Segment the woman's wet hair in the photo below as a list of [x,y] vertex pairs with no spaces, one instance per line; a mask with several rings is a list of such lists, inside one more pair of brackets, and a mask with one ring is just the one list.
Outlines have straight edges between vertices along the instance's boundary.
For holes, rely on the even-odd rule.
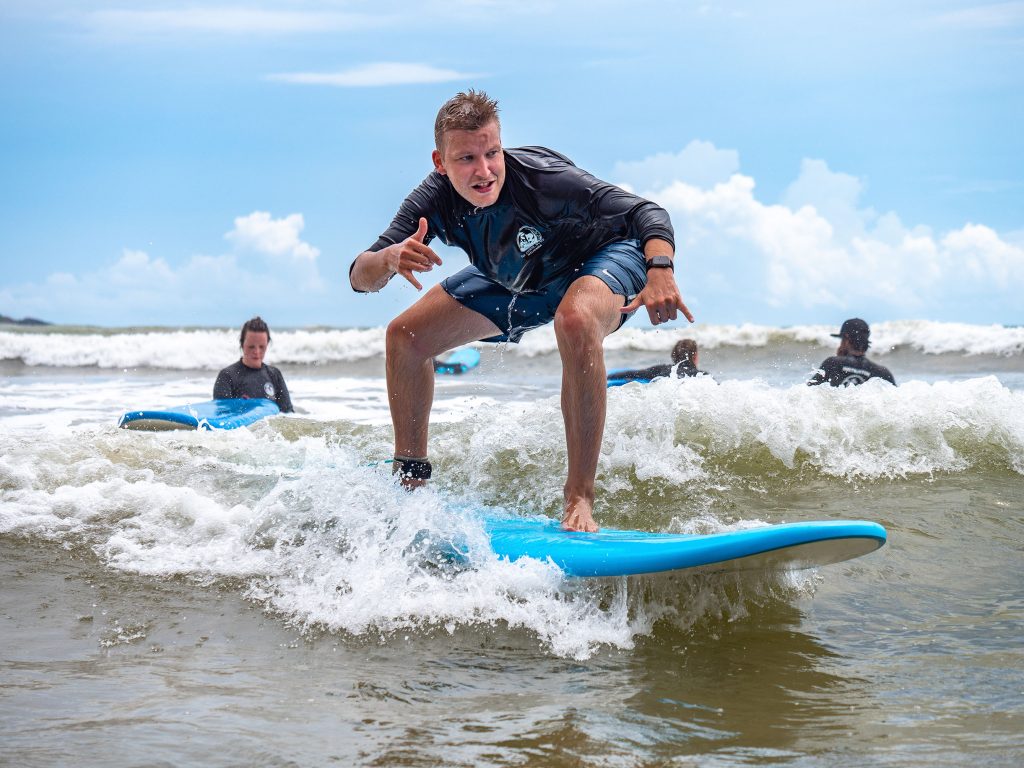
[[240,347],[244,345],[245,337],[248,332],[261,332],[267,334],[267,342],[270,343],[271,338],[269,326],[260,316],[256,316],[242,324],[240,336]]
[[695,340],[691,339],[681,339],[674,346],[671,354],[672,362],[676,364],[684,361],[693,365],[697,352],[697,344]]

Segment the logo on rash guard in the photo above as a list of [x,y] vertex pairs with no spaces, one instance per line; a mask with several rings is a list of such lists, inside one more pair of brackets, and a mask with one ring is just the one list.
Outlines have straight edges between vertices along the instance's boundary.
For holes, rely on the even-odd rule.
[[866,370],[843,365],[842,369],[845,375],[841,381],[842,386],[846,387],[859,385],[867,381],[871,376],[870,372]]
[[543,238],[540,232],[536,228],[525,225],[519,229],[517,236],[517,247],[524,256],[528,256],[534,251],[541,246],[543,242]]
[[263,389],[268,399],[273,399],[275,395],[275,391],[274,387],[271,382],[265,382],[263,388]]

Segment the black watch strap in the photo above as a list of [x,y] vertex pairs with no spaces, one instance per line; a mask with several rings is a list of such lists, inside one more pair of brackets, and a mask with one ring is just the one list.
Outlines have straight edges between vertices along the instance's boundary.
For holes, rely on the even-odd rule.
[[660,255],[645,260],[645,262],[647,271],[653,268],[666,268],[674,272],[674,267],[673,260],[670,256]]

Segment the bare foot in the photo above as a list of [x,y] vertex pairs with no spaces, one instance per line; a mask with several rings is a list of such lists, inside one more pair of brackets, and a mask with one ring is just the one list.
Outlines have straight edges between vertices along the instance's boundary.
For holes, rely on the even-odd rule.
[[562,521],[562,528],[571,531],[598,532],[599,528],[593,518],[590,501],[581,499],[567,501]]

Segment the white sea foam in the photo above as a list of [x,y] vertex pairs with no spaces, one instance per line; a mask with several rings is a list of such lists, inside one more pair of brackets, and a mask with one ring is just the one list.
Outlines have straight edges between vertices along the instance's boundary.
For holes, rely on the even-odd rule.
[[[584,659],[604,645],[628,649],[662,617],[677,614],[678,588],[663,588],[664,599],[650,599],[658,584],[631,589],[625,580],[569,580],[552,564],[526,559],[513,563],[497,559],[486,546],[476,505],[429,490],[412,496],[398,488],[387,469],[369,466],[359,451],[319,438],[286,441],[244,431],[224,434],[142,435],[108,433],[61,456],[64,444],[51,437],[7,451],[0,463],[0,486],[3,492],[0,533],[43,537],[68,544],[87,545],[111,568],[152,576],[182,575],[204,584],[227,578],[247,583],[246,594],[294,625],[362,636],[386,637],[411,631],[452,632],[461,627],[500,624],[530,632],[555,654]],[[689,588],[701,597],[690,601],[721,612],[742,610],[733,579],[731,588],[696,580]],[[424,535],[435,541],[456,541],[470,552],[469,568],[423,557]],[[691,610],[686,621],[696,621],[703,612]]]
[[[0,360],[21,361],[29,366],[88,367],[123,369],[218,370],[238,357],[238,339],[236,330],[173,330],[66,332],[56,329],[44,332],[0,331]],[[728,347],[759,349],[787,343],[813,345],[824,350],[834,348],[836,327],[807,325],[784,328],[755,325],[698,325],[661,330],[625,327],[605,340],[607,350],[649,351],[661,357],[677,338],[693,337],[704,350]],[[872,325],[872,355],[884,355],[894,349],[907,348],[929,355],[946,354],[1012,356],[1024,354],[1024,327],[983,326],[925,321],[878,322]],[[275,330],[267,359],[272,364],[307,365],[356,362],[384,357],[384,328],[362,329]],[[553,329],[547,326],[527,334],[520,344],[502,345],[501,353],[528,358],[558,354]]]
[[[598,468],[598,488],[607,494],[625,493],[625,505],[633,504],[637,482],[696,503],[702,493],[711,493],[723,482],[745,482],[745,471],[755,475],[810,471],[829,477],[879,479],[962,471],[981,462],[996,461],[1019,474],[1024,466],[1024,392],[1009,390],[992,376],[961,382],[910,382],[898,388],[877,380],[851,389],[797,386],[777,389],[756,381],[715,382],[708,377],[684,380],[668,379],[616,388],[610,392],[604,440]],[[566,457],[557,395],[533,403],[470,413],[466,419],[436,433],[431,448],[458,486],[473,489],[513,508],[546,508],[550,514],[557,507]],[[723,463],[737,467],[731,474],[722,472]]]
[[[0,331],[0,360],[19,360],[32,366],[119,368],[123,369],[158,368],[177,370],[218,370],[239,357],[238,330],[153,330],[140,332],[50,333]],[[274,331],[267,359],[271,363],[319,364],[343,361],[350,362],[384,356],[384,330],[367,329]]]
[[[838,330],[836,326],[812,325],[777,327],[751,324],[731,325],[707,325],[699,324],[662,330],[625,327],[606,339],[605,349],[628,349],[653,352],[662,357],[675,341],[684,338],[694,338],[701,349],[719,349],[724,347],[761,348],[787,343],[818,346],[823,349],[834,349],[838,342],[833,336]],[[871,355],[885,355],[898,348],[908,348],[928,355],[951,354],[1012,356],[1024,354],[1024,327],[993,325],[985,326],[927,321],[890,321],[871,324]],[[522,345],[526,354],[543,354],[557,349],[552,330],[545,333],[533,332],[534,340],[528,334]]]
[[[566,458],[558,394],[498,402],[467,398],[463,388],[442,383],[429,446],[438,476],[433,491],[409,495],[398,489],[387,467],[377,463],[392,450],[384,387],[379,379],[296,379],[296,388],[310,388],[303,415],[279,417],[228,433],[130,433],[113,426],[125,401],[149,395],[152,403],[207,396],[208,377],[183,381],[169,375],[149,382],[120,374],[66,375],[50,380],[26,375],[0,385],[0,533],[50,539],[72,546],[88,546],[109,567],[152,576],[180,575],[203,583],[241,579],[246,593],[288,622],[311,629],[387,638],[407,632],[454,632],[466,627],[505,625],[526,632],[559,656],[585,658],[603,647],[628,648],[665,620],[686,628],[705,616],[741,616],[748,600],[814,589],[815,575],[762,581],[745,577],[629,580],[571,580],[546,563],[498,561],[481,540],[480,510],[558,514]],[[664,380],[610,390],[607,427],[598,466],[599,519],[623,527],[707,532],[762,523],[748,515],[736,521],[723,503],[771,481],[779,488],[801,473],[841,486],[847,483],[967,471],[978,464],[1024,474],[1024,393],[1008,389],[992,376],[957,382],[908,382],[897,388],[875,381],[853,389],[773,387],[760,381]],[[470,548],[471,567],[453,567],[423,547],[424,539],[459,542]]]

